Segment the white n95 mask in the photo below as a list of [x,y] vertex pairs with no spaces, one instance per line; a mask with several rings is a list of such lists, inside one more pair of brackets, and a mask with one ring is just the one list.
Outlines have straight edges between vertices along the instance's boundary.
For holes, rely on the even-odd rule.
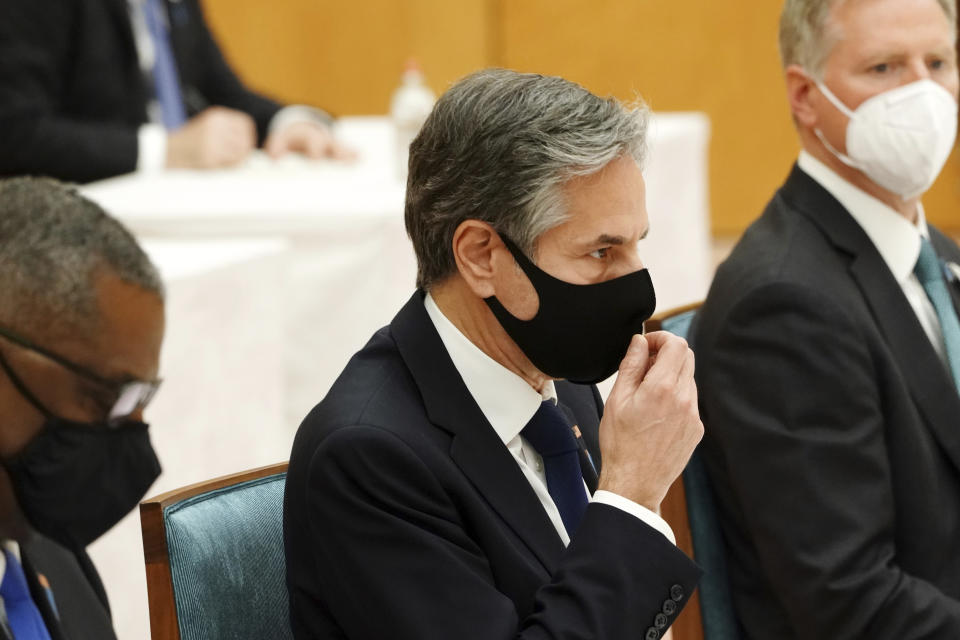
[[866,100],[853,112],[818,80],[817,86],[836,108],[849,117],[846,133],[846,154],[841,153],[829,144],[819,129],[814,132],[827,148],[842,162],[862,172],[878,185],[906,199],[920,195],[931,186],[943,167],[952,149],[957,131],[958,103],[949,92],[933,80],[924,79],[876,95]]

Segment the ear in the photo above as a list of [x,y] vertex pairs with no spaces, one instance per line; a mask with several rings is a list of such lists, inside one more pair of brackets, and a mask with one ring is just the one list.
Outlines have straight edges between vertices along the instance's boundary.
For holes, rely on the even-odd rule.
[[496,254],[508,251],[495,230],[487,223],[472,218],[461,223],[453,233],[452,248],[459,274],[475,295],[481,298],[486,298],[495,294],[495,286],[494,282],[498,264],[503,261],[502,257]]
[[812,102],[815,97],[816,84],[813,80],[801,66],[793,64],[786,67],[785,74],[788,101],[794,118],[797,123],[805,128],[811,129],[816,127],[818,123],[817,113]]

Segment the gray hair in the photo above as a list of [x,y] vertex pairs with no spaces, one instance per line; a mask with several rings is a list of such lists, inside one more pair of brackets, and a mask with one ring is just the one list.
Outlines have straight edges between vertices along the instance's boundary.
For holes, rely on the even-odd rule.
[[649,111],[642,102],[628,108],[613,98],[599,98],[581,86],[561,78],[493,69],[473,73],[452,86],[439,100],[411,146],[405,210],[406,227],[418,260],[417,286],[426,290],[457,271],[451,243],[456,229],[466,219],[482,220],[517,244],[531,259],[538,237],[568,218],[561,186],[573,177],[593,174],[620,156],[629,155],[641,166],[646,152],[646,134]]
[[94,203],[78,194],[76,190],[53,180],[42,178],[14,178],[0,181],[0,322],[21,330],[44,328],[63,330],[87,329],[99,319],[94,281],[99,273],[112,272],[125,282],[138,286],[163,298],[164,290],[159,273],[128,230]]
[[[840,36],[829,24],[830,11],[846,0],[786,0],[781,13],[779,32],[779,45],[782,64],[784,68],[793,64],[801,66],[816,78],[821,79],[824,64],[830,52]],[[957,0],[936,0],[950,21],[952,31],[956,35],[957,11]]]

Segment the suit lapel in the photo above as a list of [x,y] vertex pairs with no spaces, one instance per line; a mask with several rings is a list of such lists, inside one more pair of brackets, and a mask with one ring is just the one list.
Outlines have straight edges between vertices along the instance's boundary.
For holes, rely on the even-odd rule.
[[946,262],[955,268],[948,268],[950,272],[948,279],[948,289],[951,296],[955,311],[960,316],[960,274],[955,269],[960,270],[956,266],[960,256],[957,248],[955,244],[937,230],[931,227],[930,231],[932,243],[938,255]]
[[563,544],[535,494],[515,461],[473,399],[448,355],[423,305],[423,293],[417,292],[392,321],[390,329],[405,362],[416,382],[431,422],[453,435],[450,453],[453,460],[492,507],[549,571],[553,570],[563,552]]
[[960,468],[960,426],[955,418],[960,414],[960,397],[952,378],[915,317],[915,313],[903,295],[898,285],[887,270],[878,273],[876,260],[862,254],[851,266],[851,270],[861,287],[876,319],[887,339],[887,343],[897,360],[913,398],[928,424],[957,467]]
[[21,562],[27,581],[32,599],[39,611],[49,634],[52,640],[64,640],[58,615],[51,603],[51,595],[47,593],[47,588],[41,585],[38,578],[38,574],[33,565],[25,548],[21,545]]
[[915,403],[929,427],[955,465],[960,469],[960,430],[955,416],[960,415],[960,397],[949,372],[941,361],[917,319],[899,284],[866,234],[847,211],[822,187],[796,166],[781,193],[787,202],[809,218],[823,231],[836,248],[850,257],[850,272],[861,290],[875,320],[886,338],[886,342],[898,364]]
[[955,277],[948,282],[948,289],[950,293],[955,312],[960,316],[960,277]]
[[137,51],[131,22],[130,11],[128,4],[128,0],[102,0],[110,13],[115,27],[120,35],[124,45],[127,49],[126,53],[134,60],[137,60]]

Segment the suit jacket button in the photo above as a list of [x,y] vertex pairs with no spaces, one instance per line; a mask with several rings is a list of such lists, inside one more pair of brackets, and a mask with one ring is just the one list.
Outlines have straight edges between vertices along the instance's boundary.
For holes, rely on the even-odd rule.
[[675,601],[671,599],[668,599],[664,601],[662,608],[662,612],[668,616],[672,616],[677,610],[677,605]]
[[649,627],[645,634],[645,640],[658,640],[660,637],[660,633],[658,629],[654,627]]
[[667,616],[662,613],[658,613],[655,618],[655,625],[657,629],[662,629],[666,627],[668,622]]
[[683,599],[684,595],[684,590],[682,586],[678,584],[676,584],[671,587],[670,591],[670,595],[673,600],[677,602]]

